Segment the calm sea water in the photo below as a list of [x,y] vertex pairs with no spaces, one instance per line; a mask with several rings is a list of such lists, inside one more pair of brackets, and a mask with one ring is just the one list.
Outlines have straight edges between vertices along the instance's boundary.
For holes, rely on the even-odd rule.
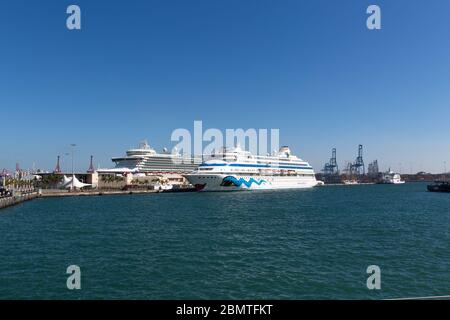
[[[402,185],[333,186],[306,190],[262,192],[160,194],[40,199],[0,211],[0,298],[79,299],[123,298],[128,299],[269,299],[373,299],[450,294],[450,195],[426,192],[426,185],[419,182]],[[82,290],[69,291],[66,287],[66,267],[73,264],[80,266]],[[366,267],[373,264],[381,268],[381,290],[368,290],[366,286]]]

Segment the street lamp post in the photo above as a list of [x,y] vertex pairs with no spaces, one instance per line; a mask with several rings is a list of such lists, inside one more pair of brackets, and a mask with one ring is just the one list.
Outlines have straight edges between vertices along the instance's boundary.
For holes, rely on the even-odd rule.
[[77,144],[70,144],[71,148],[72,160],[72,174],[71,191],[75,190],[74,189],[74,177],[75,179],[74,174],[74,149],[76,145]]

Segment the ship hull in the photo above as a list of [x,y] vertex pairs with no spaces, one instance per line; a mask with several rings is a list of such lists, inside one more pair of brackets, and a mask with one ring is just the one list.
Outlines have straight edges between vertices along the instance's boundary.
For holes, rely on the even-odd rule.
[[318,184],[317,180],[313,177],[289,176],[263,176],[265,175],[252,176],[235,174],[231,175],[223,174],[188,174],[184,177],[199,191],[239,191],[262,190],[291,189],[297,189],[312,188]]
[[441,185],[436,184],[434,185],[428,185],[427,187],[428,191],[433,192],[439,192],[450,193],[450,184],[439,184]]
[[379,184],[396,184],[394,185],[401,184],[405,184],[405,181],[383,181]]

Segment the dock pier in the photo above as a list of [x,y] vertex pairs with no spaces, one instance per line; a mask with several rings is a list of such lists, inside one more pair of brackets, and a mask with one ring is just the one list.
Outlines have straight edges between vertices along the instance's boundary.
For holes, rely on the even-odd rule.
[[38,197],[38,193],[36,192],[29,192],[31,193],[27,193],[5,197],[0,198],[0,209],[15,205]]
[[190,192],[194,192],[197,190],[194,188],[179,188],[181,189],[161,190],[147,190],[149,189],[141,190],[97,190],[83,191],[69,192],[66,190],[44,190],[40,189],[37,191],[31,192],[10,196],[0,198],[0,209],[15,205],[25,201],[31,200],[40,197],[63,197],[86,196],[120,195],[143,194],[170,193]]

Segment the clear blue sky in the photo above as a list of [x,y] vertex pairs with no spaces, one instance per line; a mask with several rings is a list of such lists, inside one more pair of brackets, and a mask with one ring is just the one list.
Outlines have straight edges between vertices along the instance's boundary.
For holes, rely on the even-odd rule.
[[[446,160],[450,169],[450,133],[448,129],[450,116],[450,3],[446,0],[383,1],[345,0],[340,1],[254,0],[45,1],[1,0],[0,21],[0,101],[1,115],[0,168],[14,168],[16,161],[26,168],[35,163],[38,168],[53,170],[56,155],[68,152],[70,143],[77,143],[76,165],[81,171],[87,168],[90,153],[103,168],[111,165],[110,157],[122,155],[126,149],[145,138],[157,149],[170,145],[170,133],[177,128],[192,128],[194,120],[202,120],[206,128],[280,128],[280,144],[289,144],[293,151],[311,162],[318,172],[329,157],[333,146],[337,148],[339,165],[355,158],[358,143],[364,144],[366,164],[376,158],[384,170],[388,167],[405,172],[423,170],[441,173]],[[379,4],[382,11],[382,31],[369,31],[366,27],[366,7],[371,4]],[[82,31],[69,31],[66,27],[66,7],[77,3],[82,9]],[[68,168],[69,158],[63,158],[63,167]]]

